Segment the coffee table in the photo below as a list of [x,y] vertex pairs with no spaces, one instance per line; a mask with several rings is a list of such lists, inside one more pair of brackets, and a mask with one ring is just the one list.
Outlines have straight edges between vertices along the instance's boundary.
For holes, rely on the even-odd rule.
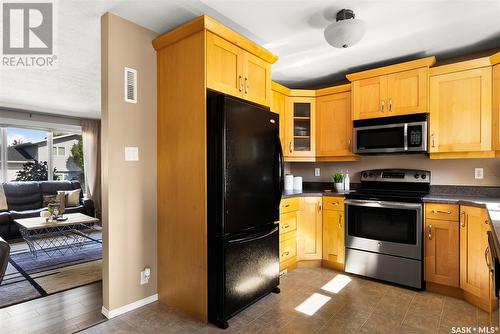
[[20,231],[23,238],[28,245],[31,253],[36,259],[38,256],[38,252],[42,251],[52,258],[57,253],[64,255],[69,251],[76,253],[81,249],[86,241],[91,240],[98,241],[89,237],[94,228],[95,224],[99,222],[99,219],[79,213],[70,213],[63,216],[68,219],[64,221],[58,221],[48,222],[43,218],[40,217],[17,219],[13,221],[20,226]]

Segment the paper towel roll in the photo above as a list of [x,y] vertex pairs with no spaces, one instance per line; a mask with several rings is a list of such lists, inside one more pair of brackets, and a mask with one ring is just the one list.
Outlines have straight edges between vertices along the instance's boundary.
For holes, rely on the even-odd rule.
[[303,182],[302,177],[298,176],[295,176],[293,180],[293,190],[298,191],[302,191],[302,184]]
[[294,176],[289,174],[286,174],[285,177],[285,184],[284,189],[288,191],[289,191],[293,190],[294,186]]

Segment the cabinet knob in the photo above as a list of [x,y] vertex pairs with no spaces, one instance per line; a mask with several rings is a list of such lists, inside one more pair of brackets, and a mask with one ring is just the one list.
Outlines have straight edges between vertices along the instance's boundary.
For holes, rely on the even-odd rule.
[[432,225],[428,225],[428,239],[431,240],[432,238]]
[[293,151],[292,143],[290,140],[289,145],[289,152],[292,153]]
[[248,78],[245,78],[245,94],[248,94],[249,88],[249,83]]
[[239,91],[242,92],[243,88],[242,77],[241,75],[238,76],[239,82]]
[[383,113],[384,112],[385,102],[383,99],[381,102],[381,112]]
[[388,110],[390,112],[392,112],[392,99],[389,99],[389,103]]
[[435,148],[435,135],[433,132],[431,135],[432,143],[432,147]]

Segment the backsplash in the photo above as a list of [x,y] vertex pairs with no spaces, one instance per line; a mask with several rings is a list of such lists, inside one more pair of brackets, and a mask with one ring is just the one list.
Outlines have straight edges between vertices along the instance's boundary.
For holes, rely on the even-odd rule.
[[[309,182],[330,182],[330,175],[337,171],[344,170],[349,170],[349,173],[351,182],[359,182],[360,178],[360,172],[367,169],[398,168],[431,170],[431,184],[436,185],[455,185],[478,186],[500,186],[500,159],[462,159],[440,160],[431,160],[425,155],[417,154],[419,155],[404,155],[366,156],[362,157],[360,161],[354,162],[339,162],[329,163],[325,162],[307,163],[296,163],[298,162],[287,163],[285,167],[285,172],[298,176],[302,176],[304,181]],[[475,168],[484,168],[484,179],[474,179]],[[321,176],[314,176],[314,167],[320,168]]]

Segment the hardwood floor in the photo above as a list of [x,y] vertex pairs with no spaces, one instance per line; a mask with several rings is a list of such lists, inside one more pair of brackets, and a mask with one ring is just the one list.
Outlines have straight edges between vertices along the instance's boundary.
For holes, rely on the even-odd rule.
[[70,333],[76,332],[98,323],[104,321],[105,317],[101,314],[102,302],[102,284],[99,282],[59,293],[2,309],[0,309],[0,333],[4,334],[45,333],[43,334]]

